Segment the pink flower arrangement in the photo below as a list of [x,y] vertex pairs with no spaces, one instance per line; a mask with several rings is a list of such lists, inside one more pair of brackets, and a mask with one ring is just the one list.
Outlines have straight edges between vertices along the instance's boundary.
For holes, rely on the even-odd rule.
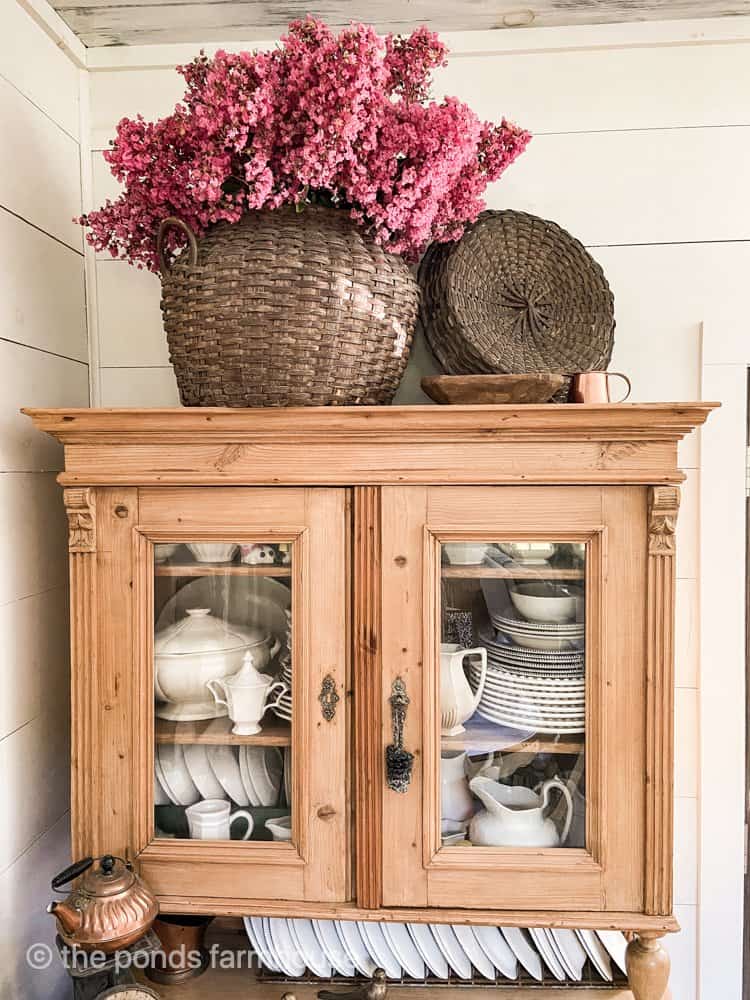
[[248,210],[320,202],[344,209],[388,251],[415,260],[430,242],[456,240],[485,206],[481,194],[527,146],[530,134],[504,120],[500,125],[480,121],[467,105],[452,97],[438,103],[429,100],[432,69],[445,64],[446,49],[436,35],[421,27],[408,37],[379,37],[371,26],[353,24],[337,35],[311,17],[291,24],[281,46],[273,51],[232,54],[221,51],[178,68],[187,83],[187,92],[172,114],[155,122],[123,118],[105,159],[125,189],[118,199],[79,220],[91,230],[86,236],[92,247],[157,271],[156,237],[159,224],[166,216],[178,216],[199,235],[219,220],[235,222]]

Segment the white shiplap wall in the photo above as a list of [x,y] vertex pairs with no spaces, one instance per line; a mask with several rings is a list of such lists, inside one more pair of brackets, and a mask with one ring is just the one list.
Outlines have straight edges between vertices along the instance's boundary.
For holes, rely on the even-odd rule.
[[[512,207],[555,219],[586,243],[604,268],[615,293],[618,325],[613,367],[625,369],[633,379],[635,400],[689,400],[700,396],[700,333],[702,321],[717,300],[742,312],[750,264],[750,103],[750,43],[711,41],[712,31],[690,34],[676,26],[672,45],[669,26],[659,25],[650,33],[622,29],[622,45],[610,30],[524,32],[524,48],[484,32],[451,36],[454,58],[438,79],[439,89],[460,96],[488,118],[512,117],[536,133],[532,146],[489,195],[490,208]],[[711,987],[700,1000],[739,1000],[738,956],[733,938],[726,955],[699,955],[698,845],[700,818],[698,775],[699,659],[698,546],[699,438],[695,434],[682,449],[682,462],[688,473],[681,515],[678,596],[676,835],[676,912],[684,931],[668,943],[674,957],[673,993],[680,1000],[695,1000],[698,960]],[[172,405],[178,400],[161,327],[158,279],[106,258],[95,262],[101,405]],[[120,116],[140,112],[149,117],[168,112],[181,93],[181,80],[168,68],[170,48],[125,49],[129,67],[107,70],[121,55],[100,50],[90,80],[92,146],[102,149]],[[399,398],[405,402],[419,399],[418,378],[433,363],[419,343]],[[98,152],[92,158],[94,205],[117,191]],[[171,61],[187,57],[183,45]]]
[[54,922],[43,912],[49,897],[49,878],[69,862],[68,613],[66,526],[56,474],[61,467],[61,450],[18,413],[20,406],[89,405],[89,378],[82,240],[71,218],[81,210],[79,107],[80,71],[14,0],[6,0],[0,7],[0,353],[0,778],[4,802],[0,819],[0,996],[28,1000],[55,1000],[69,995],[70,985],[56,958],[47,970],[31,971],[26,961],[26,950],[33,942],[54,943]]

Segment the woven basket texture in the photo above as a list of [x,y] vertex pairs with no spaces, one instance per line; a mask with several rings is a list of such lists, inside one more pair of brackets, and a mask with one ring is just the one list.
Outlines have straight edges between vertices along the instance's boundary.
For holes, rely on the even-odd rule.
[[385,252],[342,211],[312,205],[297,213],[293,207],[247,213],[237,224],[218,223],[162,273],[162,313],[182,403],[189,406],[265,407],[391,403],[406,366],[419,307],[419,288],[406,262]]
[[[420,264],[419,280],[422,291],[421,320],[433,353],[448,374],[506,374],[540,372],[570,373],[605,369],[610,361],[614,339],[614,300],[603,271],[578,240],[554,223],[528,214],[510,211],[484,211],[458,242],[432,245]],[[567,386],[554,397],[556,402],[567,400]]]

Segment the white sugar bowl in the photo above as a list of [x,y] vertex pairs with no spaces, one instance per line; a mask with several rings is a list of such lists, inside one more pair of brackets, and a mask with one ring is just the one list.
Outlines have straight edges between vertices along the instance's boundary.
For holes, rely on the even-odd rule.
[[280,650],[280,641],[259,628],[231,625],[212,615],[209,608],[196,608],[187,610],[187,616],[157,634],[154,642],[156,713],[158,717],[174,721],[192,721],[219,717],[227,714],[226,707],[217,705],[207,686],[207,681],[229,677],[240,670],[245,654],[251,652],[255,665],[262,670]]

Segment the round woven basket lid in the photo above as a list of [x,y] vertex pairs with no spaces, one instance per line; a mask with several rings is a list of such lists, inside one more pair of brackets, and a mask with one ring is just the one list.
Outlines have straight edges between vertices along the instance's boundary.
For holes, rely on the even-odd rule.
[[614,338],[614,299],[602,270],[579,241],[556,224],[525,213],[510,210],[484,212],[456,243],[431,245],[420,266],[419,279],[422,290],[422,323],[431,349],[446,372],[456,374],[552,372],[569,373],[606,369],[611,357]]

